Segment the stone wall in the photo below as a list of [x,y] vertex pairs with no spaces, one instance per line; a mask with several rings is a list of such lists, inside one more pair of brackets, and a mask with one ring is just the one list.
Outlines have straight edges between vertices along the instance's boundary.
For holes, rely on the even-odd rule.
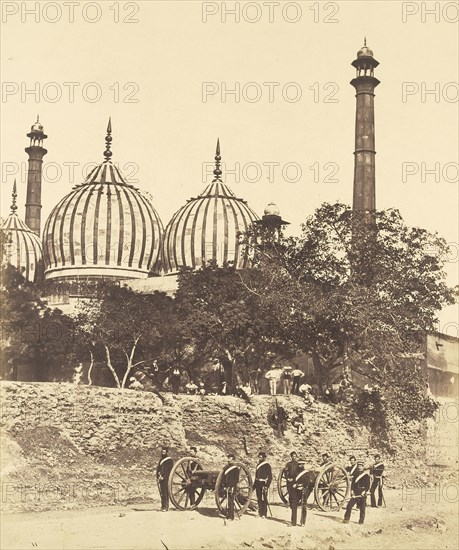
[[164,443],[169,445],[174,454],[183,454],[192,445],[197,445],[204,455],[215,461],[222,461],[230,448],[242,459],[255,460],[259,449],[264,449],[280,464],[292,449],[314,462],[322,451],[328,451],[337,457],[351,452],[367,454],[368,446],[367,430],[356,428],[355,422],[344,417],[336,407],[320,402],[307,409],[298,396],[277,396],[277,402],[285,408],[291,419],[295,415],[295,407],[301,407],[304,413],[306,433],[300,436],[296,434],[290,423],[284,437],[279,439],[267,419],[275,398],[268,396],[253,396],[249,405],[240,398],[221,396],[194,396],[165,394],[165,405],[155,395],[147,392],[75,385],[67,383],[36,383],[2,382],[0,386],[2,428],[15,433],[36,427],[55,427],[65,434],[74,445],[84,453],[104,454],[122,447],[157,450]]

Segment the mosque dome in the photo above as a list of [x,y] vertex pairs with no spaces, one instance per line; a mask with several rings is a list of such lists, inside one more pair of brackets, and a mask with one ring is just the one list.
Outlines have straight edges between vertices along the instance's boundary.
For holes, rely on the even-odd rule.
[[280,216],[280,211],[276,204],[272,202],[268,204],[264,210],[264,215],[269,216]]
[[216,165],[214,172],[214,180],[203,191],[198,197],[189,199],[186,204],[175,213],[166,228],[163,243],[163,268],[166,273],[176,273],[181,267],[198,268],[205,266],[209,261],[213,260],[219,265],[232,265],[239,269],[247,267],[249,258],[239,241],[238,233],[246,231],[249,227],[258,217],[245,200],[236,197],[229,187],[221,182],[220,157],[220,145],[218,141],[215,159]]
[[13,199],[10,213],[1,226],[1,231],[6,235],[5,252],[5,257],[6,261],[16,267],[28,281],[36,282],[40,279],[42,264],[42,246],[40,238],[20,219],[16,212],[17,208],[16,203],[16,180],[13,189]]
[[31,127],[31,132],[42,132],[44,128],[42,124],[39,121],[39,116],[37,116],[37,120]]
[[364,40],[364,45],[357,53],[357,58],[362,57],[373,57],[373,52],[366,44],[366,37]]
[[105,161],[91,171],[84,183],[78,185],[55,206],[48,218],[44,228],[43,239],[45,270],[45,279],[117,279],[144,278],[158,272],[163,230],[161,221],[149,199],[136,188],[125,181],[119,169],[111,162],[111,123],[109,122],[106,141]]

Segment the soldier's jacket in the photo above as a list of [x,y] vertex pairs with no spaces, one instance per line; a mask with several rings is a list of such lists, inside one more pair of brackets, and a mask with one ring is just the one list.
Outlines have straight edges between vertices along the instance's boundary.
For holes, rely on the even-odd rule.
[[373,465],[372,472],[373,476],[375,479],[379,479],[383,476],[384,470],[384,464],[381,462],[379,462]]
[[358,474],[355,473],[352,479],[351,488],[351,494],[356,495],[354,496],[359,496],[369,491],[370,485],[370,477],[368,473],[364,472]]
[[267,487],[269,487],[271,483],[272,479],[272,469],[270,464],[266,461],[262,461],[257,465],[255,475],[255,481],[254,485],[262,483]]
[[173,466],[173,460],[171,457],[167,456],[162,458],[161,458],[159,462],[157,467],[156,474],[158,478],[167,479],[169,479],[168,478]]
[[345,468],[349,476],[352,477],[356,468],[357,464],[353,464],[355,465],[350,465]]
[[199,469],[199,463],[195,461],[190,461],[187,466],[186,469],[186,473],[188,477],[192,474],[198,469]]
[[240,471],[240,467],[233,464],[229,464],[229,465],[225,467],[222,479],[224,487],[235,487],[239,481]]
[[295,460],[291,460],[286,464],[285,475],[285,476],[288,482],[293,482],[301,470],[300,464]]
[[301,470],[297,475],[294,481],[294,486],[296,486],[300,489],[304,487],[308,487],[313,486],[316,478],[316,472],[311,470]]

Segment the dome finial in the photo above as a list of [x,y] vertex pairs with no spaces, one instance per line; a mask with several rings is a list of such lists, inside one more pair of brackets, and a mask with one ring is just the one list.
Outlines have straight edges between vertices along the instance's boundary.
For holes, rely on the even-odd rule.
[[107,134],[105,139],[106,145],[106,150],[104,151],[105,161],[106,162],[110,161],[112,154],[111,149],[110,151],[112,139],[111,134],[112,130],[111,125],[111,117],[109,117],[109,119],[107,129]]
[[366,35],[364,38],[364,46],[366,47],[367,46]]
[[15,178],[13,186],[12,197],[11,211],[14,215],[16,213],[17,209],[16,201],[17,197],[17,191],[16,178]]
[[213,182],[220,181],[221,181],[221,175],[222,173],[220,169],[220,163],[221,159],[220,152],[220,146],[219,137],[217,140],[216,150],[215,161],[215,168],[213,172],[213,173],[215,177],[213,181]]

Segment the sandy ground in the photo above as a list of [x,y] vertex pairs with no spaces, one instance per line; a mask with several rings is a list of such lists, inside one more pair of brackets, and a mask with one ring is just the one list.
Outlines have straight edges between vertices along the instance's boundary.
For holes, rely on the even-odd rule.
[[114,550],[161,549],[176,550],[253,548],[263,550],[267,548],[303,550],[314,549],[337,550],[403,549],[416,550],[459,549],[457,492],[444,498],[441,492],[425,494],[404,495],[401,491],[386,490],[387,508],[368,509],[365,525],[357,525],[358,513],[354,511],[349,525],[342,524],[343,511],[336,513],[325,513],[310,509],[306,528],[288,526],[290,510],[279,504],[271,504],[273,517],[260,519],[252,512],[233,522],[227,522],[216,512],[212,494],[207,495],[198,510],[190,512],[177,511],[161,512],[151,505],[135,505],[77,510],[66,510],[2,515],[1,548],[5,550],[38,548],[44,550],[109,549]]

